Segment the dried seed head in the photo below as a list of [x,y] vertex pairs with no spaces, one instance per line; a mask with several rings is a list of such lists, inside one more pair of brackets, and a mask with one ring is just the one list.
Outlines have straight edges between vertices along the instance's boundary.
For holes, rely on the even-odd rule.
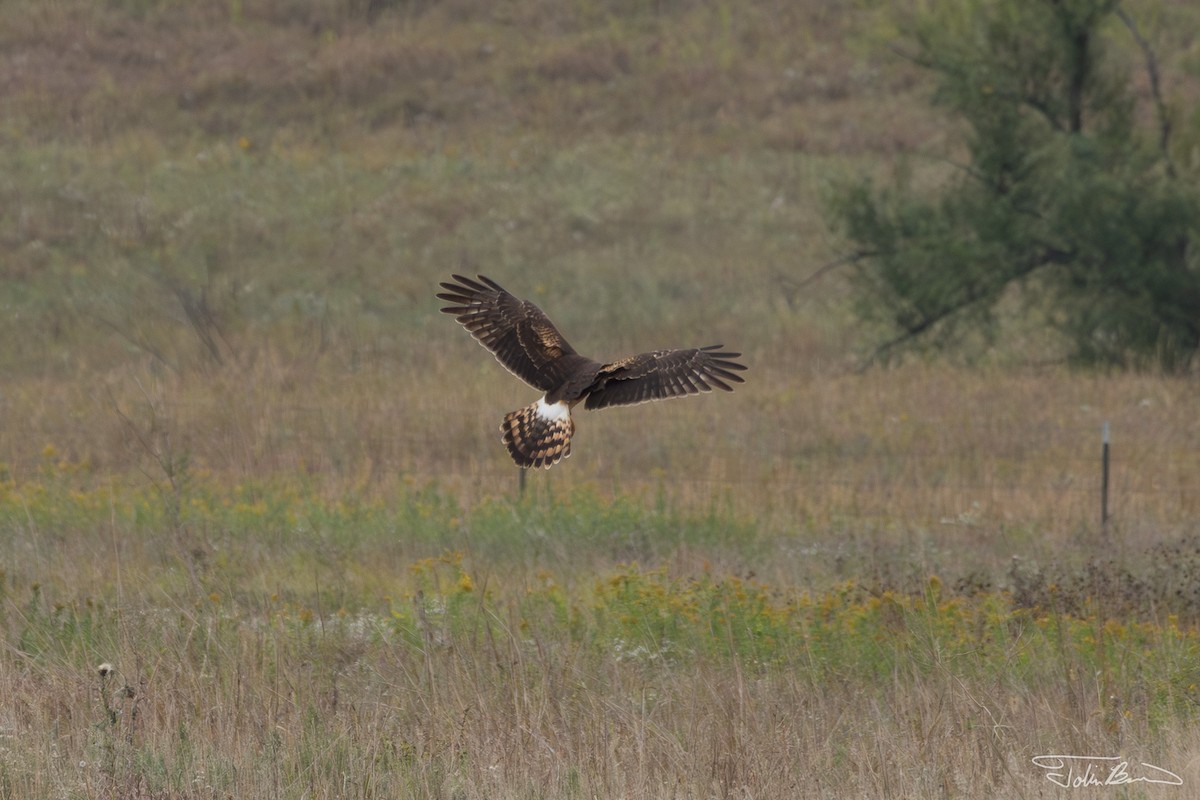
[[115,670],[112,664],[107,662],[103,662],[97,667],[97,671],[101,678],[106,678],[112,674]]

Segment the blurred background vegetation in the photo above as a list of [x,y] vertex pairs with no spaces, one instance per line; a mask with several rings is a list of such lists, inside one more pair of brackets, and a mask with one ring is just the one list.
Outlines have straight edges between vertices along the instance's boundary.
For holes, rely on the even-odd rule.
[[[628,336],[599,343],[621,350],[664,330],[690,337],[723,317],[747,350],[806,340],[808,355],[836,361],[866,352],[881,334],[848,315],[841,277],[799,286],[816,268],[854,249],[830,235],[825,201],[846,204],[852,180],[904,175],[919,203],[973,162],[987,186],[1041,163],[1019,190],[1046,196],[1074,183],[1087,198],[1089,182],[1038,139],[1038,101],[1065,104],[1071,75],[1026,53],[1055,52],[1054,26],[997,1],[932,11],[873,3],[634,4],[322,2],[149,2],[5,3],[2,220],[5,367],[22,372],[109,370],[143,357],[174,371],[252,359],[264,350],[355,365],[380,358],[415,366],[409,346],[430,319],[429,282],[452,268],[482,268],[538,294],[584,339],[612,327]],[[1131,124],[1153,141],[1158,111],[1167,115],[1179,185],[1194,183],[1197,144],[1195,10],[1179,3],[1129,5],[1139,27],[1126,30],[1110,11],[1088,20],[1095,66],[1085,75],[1088,130],[1126,139]],[[958,272],[991,274],[1003,288],[1003,263],[1027,259],[1028,237],[995,219],[944,229],[941,242],[916,240],[905,249],[922,262],[945,257],[950,278],[915,274],[900,282],[942,287]],[[968,288],[936,290],[932,311],[902,289],[870,302],[877,318],[914,304],[901,328],[930,327],[960,297],[999,293]],[[1072,352],[1057,337],[1030,342],[1019,329],[987,353],[1010,362],[1048,361]],[[1061,219],[1102,213],[1075,203],[1044,222],[1070,240]],[[1086,277],[1069,279],[1060,308],[1089,293]],[[1139,299],[1133,290],[1092,314],[1116,316]],[[1134,157],[1124,149],[1099,168],[1106,175]],[[1154,54],[1157,84],[1150,87],[1141,42]],[[1025,97],[1022,70],[1042,76]],[[936,221],[942,216],[919,206],[907,213]],[[1113,201],[1115,219],[1139,204]],[[850,240],[873,241],[850,223]],[[979,101],[987,80],[1002,88]],[[1073,240],[1042,245],[1071,250]]]
[[[1196,414],[1190,385],[1157,374],[1153,346],[1140,374],[1076,373],[1057,367],[1080,349],[1058,316],[1073,305],[1093,314],[1120,314],[1122,297],[1088,305],[1088,276],[1076,271],[1052,294],[1038,284],[1016,291],[991,270],[1013,254],[979,232],[1012,231],[1002,217],[963,228],[937,214],[985,205],[954,182],[979,171],[984,102],[953,103],[971,87],[950,82],[967,46],[1021,54],[1022,3],[982,2],[966,7],[824,2],[502,3],[250,0],[9,2],[0,7],[0,278],[1,458],[12,476],[39,475],[47,447],[96,476],[119,474],[178,488],[181,469],[229,478],[305,475],[333,494],[359,484],[387,493],[395,480],[437,481],[467,498],[510,490],[516,484],[494,429],[503,412],[528,402],[528,394],[436,309],[435,284],[451,271],[484,272],[543,306],[578,348],[602,358],[656,347],[722,342],[746,354],[750,383],[732,396],[583,417],[575,457],[539,481],[666,494],[679,503],[724,502],[784,525],[866,515],[882,527],[932,524],[959,515],[1071,530],[1094,520],[1095,440],[1102,420],[1112,419],[1129,469],[1118,474],[1135,527],[1153,511],[1173,527],[1196,510],[1182,489],[1195,467]],[[1184,187],[1198,168],[1199,10],[1181,0],[1122,4],[1134,28],[1108,13],[1096,34],[1123,113],[1147,137],[1170,117],[1170,163]],[[890,369],[856,373],[898,329],[956,345],[939,360],[913,349]],[[878,220],[901,219],[899,261],[869,266],[870,230],[859,226],[874,202]],[[975,301],[968,326],[935,324],[964,297]],[[1070,180],[1050,167],[1022,192],[1041,195]],[[1189,352],[1172,339],[1160,350],[1186,375]],[[1030,135],[1020,140],[1038,164],[1050,158]],[[1035,127],[1039,114],[1008,106],[1004,113]],[[1102,119],[1107,97],[1099,83],[1088,101]],[[1196,221],[1184,218],[1173,232],[1186,240]],[[1151,86],[1145,53],[1153,52],[1157,83]],[[909,205],[888,211],[889,195]]]
[[954,171],[935,191],[910,186],[908,177],[880,192],[866,182],[835,193],[836,217],[855,244],[862,312],[891,321],[898,334],[875,349],[877,357],[921,341],[944,347],[972,332],[986,350],[1007,339],[1019,319],[1060,334],[1070,360],[1091,365],[1152,367],[1187,374],[1200,345],[1200,196],[1196,180],[1200,126],[1196,102],[1177,91],[1171,65],[1165,85],[1158,54],[1162,41],[1149,41],[1123,5],[1106,0],[1069,2],[979,2],[936,4],[905,19],[902,53],[935,76],[935,101],[958,119],[963,130],[963,152],[945,158]]

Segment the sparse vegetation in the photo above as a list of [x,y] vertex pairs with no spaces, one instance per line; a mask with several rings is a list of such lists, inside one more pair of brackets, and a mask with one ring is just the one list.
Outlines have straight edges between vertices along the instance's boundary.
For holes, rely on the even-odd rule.
[[[871,47],[878,20],[822,2],[607,4],[423,2],[14,1],[0,5],[0,412],[0,798],[877,796],[1033,797],[1048,785],[1031,756],[1077,750],[1155,762],[1197,785],[1200,600],[1200,422],[1190,379],[1145,373],[1097,374],[1040,366],[1042,350],[996,350],[974,369],[915,361],[858,375],[855,356],[870,339],[853,325],[843,276],[797,281],[836,255],[821,219],[821,193],[839,175],[883,172],[894,153],[940,139],[946,122],[924,108],[920,71]],[[436,309],[435,284],[451,271],[484,271],[543,304],[582,350],[624,352],[715,336],[747,354],[746,392],[578,420],[586,447],[550,473],[530,474],[524,496],[497,436],[500,416],[530,398]],[[1110,528],[1098,526],[1099,429],[1112,422],[1114,463]],[[1167,24],[1144,32],[1170,39],[1175,74],[1194,75],[1195,48]],[[1196,19],[1183,2],[1169,19]]]
[[588,496],[484,504],[469,512],[434,490],[409,490],[386,504],[343,497],[328,501],[296,487],[195,485],[185,505],[185,538],[164,537],[165,514],[154,493],[70,488],[78,479],[64,466],[33,484],[5,486],[0,507],[6,532],[5,564],[25,548],[24,564],[5,575],[2,627],[11,667],[23,676],[7,704],[5,789],[14,796],[419,796],[516,797],[541,787],[554,796],[629,794],[651,797],[672,787],[703,796],[746,791],[781,796],[824,774],[833,793],[889,793],[896,774],[907,775],[905,791],[932,791],[949,782],[965,792],[1006,793],[1031,782],[1027,759],[1042,752],[1135,746],[1171,756],[1181,747],[1177,728],[1200,704],[1200,637],[1196,630],[1196,542],[1150,563],[1140,577],[1101,576],[1106,567],[1090,562],[1074,578],[1017,564],[996,584],[878,576],[798,584],[728,574],[728,565],[688,561],[729,546],[746,558],[746,533],[736,521],[598,504]]

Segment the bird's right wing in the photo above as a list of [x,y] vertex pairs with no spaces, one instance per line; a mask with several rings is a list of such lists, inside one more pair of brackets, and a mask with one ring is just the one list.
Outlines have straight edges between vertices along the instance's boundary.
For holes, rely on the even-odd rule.
[[455,274],[454,283],[444,282],[439,285],[447,291],[437,294],[438,298],[454,304],[440,309],[455,317],[477,341],[494,354],[497,360],[512,373],[540,391],[551,391],[561,383],[562,373],[553,367],[564,355],[574,355],[575,351],[543,312],[534,303],[516,298],[494,281],[481,275],[475,280]]
[[588,410],[618,405],[628,405],[710,391],[713,387],[732,392],[731,383],[741,383],[745,380],[736,373],[745,370],[746,366],[733,360],[740,357],[740,353],[722,351],[723,344],[699,348],[662,350],[632,356],[602,367],[598,379],[602,385],[588,394],[585,405]]

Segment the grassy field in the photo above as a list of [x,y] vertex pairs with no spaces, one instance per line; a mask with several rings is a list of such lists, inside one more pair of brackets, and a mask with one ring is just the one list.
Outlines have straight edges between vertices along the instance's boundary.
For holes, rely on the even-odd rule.
[[[1178,774],[1184,787],[1138,783],[1069,792],[1082,797],[1186,797],[1200,778],[1200,409],[1194,377],[1073,372],[1058,365],[1056,343],[1037,330],[951,361],[919,358],[859,371],[876,333],[854,322],[845,274],[804,280],[840,254],[821,209],[840,179],[913,167],[936,182],[957,142],[955,126],[929,107],[925,78],[891,51],[898,5],[804,2],[506,3],[248,0],[12,0],[0,6],[0,774],[0,798],[1059,797],[1037,755],[1124,756],[1132,777]],[[602,358],[664,346],[723,343],[746,354],[747,384],[731,395],[579,415],[573,456],[549,472],[530,473],[523,494],[498,435],[500,417],[534,398],[439,310],[435,286],[451,272],[483,272],[544,307],[578,349]],[[1182,2],[1129,4],[1155,49],[1185,130],[1198,93],[1197,10]],[[1112,429],[1111,520],[1100,527],[1100,430]]]

